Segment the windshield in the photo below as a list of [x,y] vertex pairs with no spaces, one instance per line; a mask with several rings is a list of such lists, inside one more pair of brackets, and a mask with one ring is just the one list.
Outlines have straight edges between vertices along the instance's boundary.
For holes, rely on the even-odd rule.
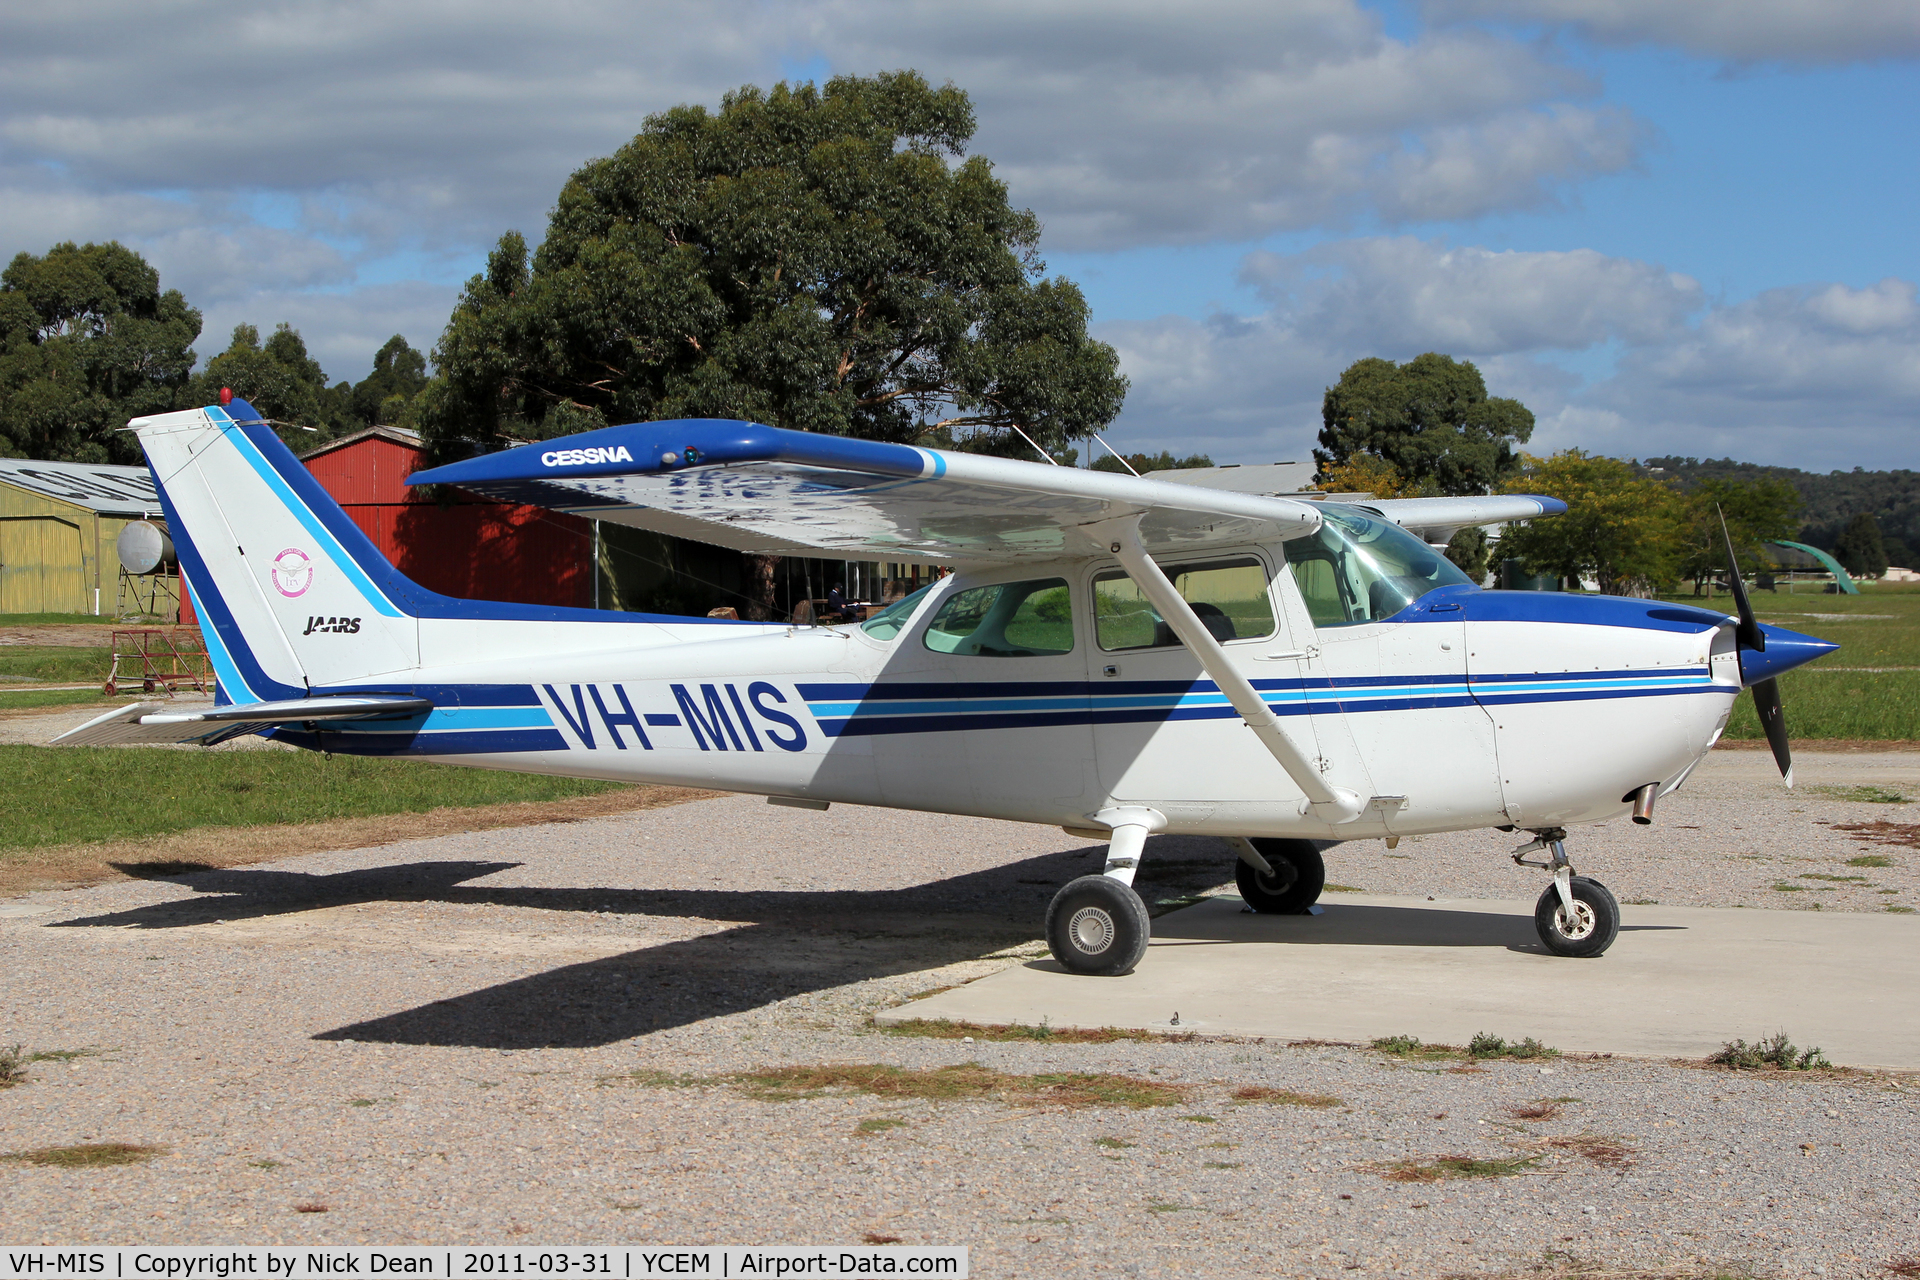
[[1389,617],[1430,591],[1443,586],[1472,584],[1470,579],[1440,553],[1400,527],[1347,506],[1322,506],[1323,525],[1316,535],[1283,543],[1288,564],[1316,627],[1348,626]]
[[878,640],[887,641],[895,638],[910,619],[923,599],[935,584],[929,584],[908,595],[861,624],[861,629]]

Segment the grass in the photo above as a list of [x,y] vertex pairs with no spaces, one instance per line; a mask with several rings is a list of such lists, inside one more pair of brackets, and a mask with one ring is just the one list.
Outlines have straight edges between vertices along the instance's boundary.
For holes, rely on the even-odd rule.
[[[1821,669],[1818,663],[1779,677],[1788,733],[1795,739],[1843,739],[1890,741],[1913,739],[1920,724],[1920,671],[1863,672]],[[1743,691],[1737,698],[1725,736],[1729,739],[1763,739],[1750,694]],[[1836,655],[1824,660],[1829,663],[1852,660]]]
[[1110,1149],[1131,1149],[1138,1145],[1118,1138],[1104,1136],[1093,1139],[1094,1145]]
[[0,1088],[9,1088],[25,1082],[30,1078],[24,1066],[29,1059],[25,1056],[23,1045],[16,1044],[10,1047],[0,1047]]
[[118,625],[117,620],[111,616],[80,613],[44,612],[40,613],[16,613],[0,614],[0,626],[15,627],[42,625],[96,625],[108,627]]
[[1047,1073],[1025,1075],[1003,1072],[974,1062],[929,1069],[913,1069],[884,1064],[797,1065],[757,1069],[720,1077],[713,1082],[727,1084],[756,1099],[778,1102],[850,1092],[901,1100],[944,1101],[994,1100],[1017,1105],[1054,1105],[1068,1107],[1123,1106],[1133,1108],[1169,1106],[1188,1099],[1192,1087],[1107,1073]]
[[39,708],[88,704],[97,704],[98,710],[103,711],[125,704],[125,698],[110,698],[104,695],[97,686],[84,689],[35,690],[22,692],[0,692],[0,712],[13,711],[29,711]]
[[1387,1162],[1373,1167],[1387,1180],[1399,1182],[1429,1183],[1457,1179],[1507,1177],[1525,1172],[1545,1157],[1543,1153],[1507,1157],[1481,1158],[1458,1154]]
[[331,760],[309,752],[263,751],[223,752],[43,747],[0,745],[0,807],[9,817],[0,827],[0,850],[151,837],[198,827],[296,823],[518,801],[542,801],[604,793],[622,784],[461,768],[407,760],[338,756]]
[[88,1168],[142,1163],[167,1151],[165,1146],[120,1143],[115,1142],[41,1148],[0,1155],[0,1159],[46,1167],[67,1168]]
[[1307,1093],[1263,1086],[1246,1086],[1234,1090],[1231,1095],[1234,1101],[1242,1103],[1264,1103],[1322,1109],[1346,1106],[1342,1099],[1331,1095]]
[[1616,1139],[1594,1134],[1580,1134],[1555,1136],[1543,1140],[1547,1148],[1572,1152],[1593,1163],[1609,1169],[1623,1169],[1633,1166],[1635,1152],[1633,1148]]
[[1888,868],[1896,865],[1892,858],[1882,855],[1863,855],[1848,859],[1846,865],[1854,867],[1871,868]]
[[856,1127],[857,1131],[863,1134],[874,1134],[897,1128],[907,1127],[908,1122],[897,1118],[885,1117],[870,1117],[861,1120]]
[[1067,1044],[1102,1044],[1123,1041],[1157,1042],[1194,1038],[1191,1034],[1184,1036],[1141,1030],[1109,1027],[1096,1029],[1054,1029],[1044,1021],[1032,1026],[1017,1023],[984,1025],[945,1019],[914,1019],[891,1024],[873,1024],[875,1029],[886,1035],[986,1042],[1034,1041]]
[[89,647],[45,645],[0,645],[0,683],[23,678],[38,681],[103,684],[112,663],[112,650],[109,646]]
[[1910,798],[1901,793],[1876,785],[1855,786],[1815,786],[1808,789],[1842,801],[1862,803],[1897,804],[1911,803]]
[[1870,883],[1868,877],[1856,875],[1839,875],[1823,873],[1803,873],[1797,878],[1839,883]]
[[[1903,824],[1880,820],[1858,823],[1835,824],[1831,830],[1847,833],[1864,842],[1900,847],[1920,848],[1920,824]],[[1868,865],[1856,863],[1852,865]]]
[[1783,1031],[1773,1036],[1750,1045],[1743,1038],[1724,1043],[1723,1048],[1705,1059],[1710,1064],[1737,1070],[1825,1070],[1833,1067],[1817,1045],[1801,1050],[1792,1043]]

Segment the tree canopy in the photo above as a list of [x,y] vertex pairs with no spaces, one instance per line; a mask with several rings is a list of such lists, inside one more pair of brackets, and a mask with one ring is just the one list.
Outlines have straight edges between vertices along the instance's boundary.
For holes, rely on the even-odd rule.
[[1878,522],[1871,513],[1860,513],[1851,520],[1835,541],[1833,553],[1850,575],[1877,578],[1885,574],[1889,564],[1888,555]]
[[1441,354],[1428,352],[1402,365],[1380,358],[1366,358],[1352,364],[1323,398],[1323,426],[1314,455],[1324,477],[1362,453],[1382,459],[1394,468],[1407,494],[1461,495],[1487,493],[1520,465],[1512,448],[1531,439],[1534,415],[1516,400],[1489,397],[1477,366]]
[[290,446],[302,452],[331,437],[381,423],[407,425],[416,397],[427,382],[424,356],[396,334],[377,352],[370,375],[357,385],[342,381],[329,386],[323,368],[312,358],[299,331],[283,321],[263,343],[255,326],[243,323],[235,327],[228,349],[211,358],[203,371],[194,377],[187,397],[190,404],[214,403],[221,387],[229,388],[267,417]]
[[537,251],[509,231],[468,285],[434,354],[440,372],[421,410],[422,428],[439,457],[459,452],[463,442],[549,437],[622,421],[694,416],[746,418],[784,427],[904,442],[942,435],[1001,449],[1016,424],[1050,450],[1100,427],[1117,414],[1126,388],[1113,349],[1086,336],[1087,303],[1068,279],[1044,279],[1035,216],[1012,208],[987,159],[964,154],[975,125],[967,95],[908,72],[728,93],[717,112],[686,105],[649,118],[640,134],[611,157],[587,163],[566,182]]
[[177,290],[160,291],[158,272],[137,253],[113,242],[80,246],[67,242],[53,246],[43,257],[20,252],[0,276],[0,453],[52,460],[131,463],[139,460],[138,450],[126,436],[115,434],[130,418],[178,408],[196,356],[190,347],[200,333],[201,318]]
[[1179,458],[1169,451],[1164,450],[1156,454],[1136,453],[1125,455],[1125,462],[1111,454],[1103,454],[1091,463],[1091,469],[1126,474],[1147,474],[1152,471],[1209,468],[1216,465],[1208,455],[1194,454]]

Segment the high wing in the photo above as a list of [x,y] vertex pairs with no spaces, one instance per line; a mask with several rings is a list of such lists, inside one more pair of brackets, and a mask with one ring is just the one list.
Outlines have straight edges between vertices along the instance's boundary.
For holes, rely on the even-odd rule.
[[1151,550],[1301,537],[1318,531],[1321,516],[1311,502],[1073,468],[815,434],[729,420],[691,419],[624,425],[520,447],[413,474],[410,484],[446,483],[502,500],[527,503],[760,554],[802,554],[821,551],[862,559],[987,564],[1105,552],[1107,543],[1084,529],[1095,522],[1141,514],[1141,537]]

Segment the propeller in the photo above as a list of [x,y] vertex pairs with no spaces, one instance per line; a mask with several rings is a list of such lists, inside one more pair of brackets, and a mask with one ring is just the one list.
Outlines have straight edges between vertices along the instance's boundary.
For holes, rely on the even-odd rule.
[[[1757,714],[1787,788],[1794,786],[1791,756],[1777,679],[1769,676],[1750,685]],[[1716,503],[1716,513],[1720,520],[1728,564],[1730,585],[1736,604],[1739,621],[1736,630],[1736,642],[1739,649],[1755,652],[1765,652],[1766,636],[1752,610],[1723,514]]]

